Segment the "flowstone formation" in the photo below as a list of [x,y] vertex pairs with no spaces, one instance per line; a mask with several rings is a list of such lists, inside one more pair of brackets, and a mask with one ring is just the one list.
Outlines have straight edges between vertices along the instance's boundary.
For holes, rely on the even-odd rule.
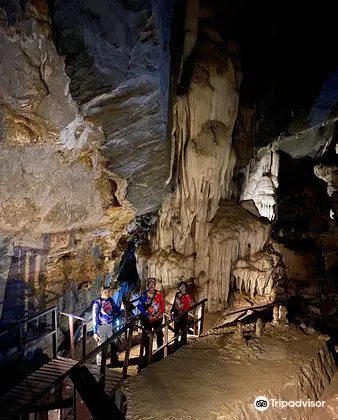
[[[188,49],[193,52],[189,59],[192,63],[191,78],[188,88],[179,94],[174,107],[172,141],[172,163],[170,180],[174,187],[173,193],[166,199],[161,211],[156,234],[152,237],[150,249],[140,249],[138,253],[139,268],[143,273],[160,279],[166,293],[170,295],[180,279],[192,280],[195,290],[195,297],[208,297],[208,310],[213,311],[224,308],[227,304],[230,288],[231,273],[237,260],[254,254],[261,250],[269,238],[270,225],[261,220],[236,203],[229,201],[234,189],[232,180],[236,157],[232,144],[232,134],[237,114],[241,73],[237,62],[231,58],[221,37],[213,25],[209,25],[213,18],[212,11],[208,9],[201,9],[196,43]],[[192,28],[192,18],[198,19],[195,8],[190,8],[187,18]],[[192,43],[192,34],[189,30],[186,42]],[[182,79],[186,79],[184,62]]]
[[276,297],[277,287],[280,284],[284,274],[284,269],[280,254],[270,249],[270,250],[259,251],[246,259],[240,259],[237,261],[233,270],[233,274],[235,282],[235,288],[239,291],[243,291],[248,294],[249,294],[252,299],[255,295],[267,297],[269,301],[274,301]]

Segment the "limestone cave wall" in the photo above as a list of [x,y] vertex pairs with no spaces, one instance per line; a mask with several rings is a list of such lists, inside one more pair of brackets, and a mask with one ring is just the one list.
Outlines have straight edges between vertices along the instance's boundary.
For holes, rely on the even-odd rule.
[[[58,300],[63,309],[80,311],[87,307],[103,282],[111,280],[124,249],[121,244],[127,242],[136,216],[157,209],[166,193],[165,182],[168,176],[170,159],[166,138],[170,72],[169,38],[174,2],[130,1],[47,1],[10,1],[0,2],[0,156],[0,226],[1,248],[0,297],[3,327]],[[17,299],[23,302],[15,316],[15,303]]]

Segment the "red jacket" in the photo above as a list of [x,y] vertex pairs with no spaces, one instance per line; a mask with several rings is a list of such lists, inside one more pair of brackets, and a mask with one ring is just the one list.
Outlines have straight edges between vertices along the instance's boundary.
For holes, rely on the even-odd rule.
[[179,292],[177,292],[172,306],[171,312],[175,315],[177,316],[189,310],[192,304],[192,297],[188,294],[182,294]]
[[155,292],[155,296],[151,295],[146,290],[141,296],[139,302],[138,308],[143,315],[147,316],[151,316],[153,317],[157,315],[163,314],[165,309],[165,303],[164,298],[161,292],[156,290]]

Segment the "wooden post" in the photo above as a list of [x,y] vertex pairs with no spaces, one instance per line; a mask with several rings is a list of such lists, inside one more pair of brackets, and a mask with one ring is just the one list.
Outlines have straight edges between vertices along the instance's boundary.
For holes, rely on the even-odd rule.
[[202,302],[201,308],[201,312],[199,326],[199,334],[198,334],[199,336],[203,333],[204,321],[205,306],[205,302]]
[[164,339],[164,358],[167,357],[168,353],[168,325],[165,326]]
[[73,392],[73,420],[76,420],[77,414],[77,407],[76,390],[75,385],[72,386],[74,387]]
[[58,329],[57,320],[57,308],[55,308],[52,314],[53,318],[53,321],[52,321],[54,333],[52,337],[52,348],[53,358],[56,358],[57,356],[57,327]]
[[124,363],[122,373],[122,380],[124,380],[126,378],[128,369],[130,353],[132,343],[133,333],[133,327],[132,325],[129,329],[129,331],[125,353]]
[[87,331],[87,324],[85,321],[82,325],[82,336],[83,334],[82,341],[82,357],[83,359],[86,355],[86,349]]
[[24,368],[24,350],[22,332],[22,327],[23,326],[19,325],[18,330],[19,335],[18,346],[18,350],[20,365],[20,369],[21,373],[23,372]]
[[140,373],[141,371],[142,364],[143,360],[143,356],[144,348],[143,338],[141,337],[140,351],[139,354],[138,371],[136,372]]
[[99,379],[99,383],[102,387],[103,391],[104,390],[105,384],[106,364],[107,356],[107,346],[106,346],[102,349],[101,358],[101,362]]
[[149,366],[152,362],[152,358],[153,344],[153,334],[151,333],[149,333],[149,339],[148,356],[148,364]]
[[[108,417],[111,419],[121,419],[121,414],[112,398],[109,397],[95,379],[93,375],[86,366],[81,366],[79,367],[75,366],[70,372],[70,377],[80,397],[90,412],[93,419],[105,419]],[[80,414],[78,417],[82,417]]]
[[194,330],[194,335],[198,335],[199,323],[198,319],[199,309],[194,311],[196,313],[192,316],[194,316],[194,326],[193,324]]
[[75,352],[74,337],[74,321],[72,316],[69,316],[69,326],[70,336],[71,354],[72,358],[76,357],[75,356]]
[[[129,304],[126,304],[125,309],[125,324],[129,323],[128,322],[128,316],[127,305]],[[128,338],[128,331],[126,328],[125,335],[125,339],[127,342]]]

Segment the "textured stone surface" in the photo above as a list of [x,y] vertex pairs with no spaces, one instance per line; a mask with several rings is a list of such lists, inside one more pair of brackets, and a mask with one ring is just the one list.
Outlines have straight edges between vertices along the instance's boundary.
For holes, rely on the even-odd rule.
[[66,56],[66,70],[70,80],[70,90],[73,97],[82,107],[83,112],[96,124],[102,127],[105,137],[102,147],[109,169],[117,173],[128,180],[127,197],[139,213],[145,213],[159,207],[166,193],[164,183],[168,175],[168,147],[165,139],[166,129],[167,93],[169,74],[168,36],[171,20],[170,10],[173,2],[168,2],[168,11],[161,7],[162,1],[154,8],[151,1],[86,1],[82,4],[73,0],[69,1],[56,0],[53,9],[53,18],[57,44],[59,53]]
[[[155,254],[148,259],[149,273],[158,277],[166,289],[176,284],[180,277],[194,278],[197,285],[202,290],[210,280],[209,259],[210,261],[208,235],[212,227],[212,221],[217,213],[219,200],[229,195],[231,188],[231,180],[236,158],[231,146],[231,135],[237,114],[238,100],[238,90],[241,78],[241,74],[227,55],[220,34],[208,25],[200,29],[196,46],[190,44],[195,39],[187,28],[185,43],[188,52],[195,47],[192,75],[187,92],[177,98],[174,108],[172,140],[171,171],[168,181],[175,187],[175,192],[167,198],[162,208],[157,234],[152,243],[152,250]],[[196,4],[192,1],[188,13],[189,27],[194,26],[192,20],[198,18],[195,8]]]
[[297,130],[293,135],[289,136],[279,137],[273,144],[275,148],[288,154],[293,158],[299,158],[307,156],[314,158],[320,156],[325,147],[324,147],[332,138],[334,132],[335,120],[338,118],[333,118],[320,125],[309,128],[302,128],[301,130]]
[[[66,306],[70,310],[80,310],[84,303],[78,303],[78,294],[84,283],[94,283],[88,290],[88,297],[96,294],[107,273],[111,274],[122,251],[119,242],[137,213],[141,213],[158,208],[165,194],[164,182],[168,175],[169,160],[165,136],[169,73],[169,33],[173,2],[164,9],[164,2],[158,2],[154,8],[151,1],[87,1],[83,3],[58,1],[50,2],[51,10],[47,9],[45,2],[35,0],[24,2],[10,0],[0,3],[0,152],[0,232],[4,242],[0,255],[1,299],[5,308],[2,324],[7,324],[35,310],[44,309],[46,289],[68,296]],[[55,248],[47,241],[56,235],[63,237],[63,246]],[[21,285],[23,292],[17,297],[16,282]],[[15,313],[13,305],[18,299],[22,304]],[[101,249],[99,259],[94,256],[96,247]],[[70,304],[69,290],[74,294],[74,302]],[[126,192],[135,208],[126,198]]]
[[99,190],[95,187],[95,174],[87,169],[80,161],[67,161],[67,156],[59,154],[53,147],[46,146],[2,148],[0,161],[1,219],[1,226],[4,231],[20,233],[25,230],[25,239],[29,238],[33,239],[35,235],[56,231],[68,230],[81,227],[88,229],[108,223],[108,217],[104,214]]
[[276,191],[278,187],[279,154],[272,148],[261,148],[254,159],[249,164],[246,169],[246,175],[241,196],[241,200],[246,201],[253,200],[259,212],[262,216],[272,220],[276,217],[277,206],[276,199]]
[[281,255],[273,252],[261,251],[245,259],[239,259],[236,263],[232,273],[235,278],[236,287],[239,291],[243,291],[247,293],[252,297],[256,294],[259,296],[265,295],[273,301],[276,296],[275,288],[279,283],[284,274],[284,270],[281,264]]
[[199,339],[196,343],[186,346],[171,356],[147,368],[138,376],[127,381],[125,388],[127,399],[127,420],[143,420],[155,418],[159,420],[196,420],[200,419],[221,420],[267,420],[284,419],[307,420],[311,413],[311,408],[274,408],[270,406],[266,411],[260,412],[254,408],[253,403],[256,397],[261,396],[271,399],[289,401],[300,400],[325,400],[321,397],[323,391],[330,381],[336,370],[335,362],[325,342],[317,332],[307,336],[292,326],[283,326],[273,327],[269,325],[264,329],[262,339],[254,339],[252,329],[245,328],[247,340],[239,340],[229,332],[235,331],[227,329],[214,331]]
[[[191,79],[186,93],[178,96],[174,108],[170,180],[175,188],[174,193],[166,199],[161,209],[157,232],[151,243],[152,255],[139,255],[139,265],[141,272],[159,279],[166,292],[170,292],[183,277],[194,285],[196,299],[208,297],[207,308],[212,312],[226,308],[231,287],[231,273],[237,260],[253,254],[262,249],[268,239],[270,229],[268,224],[263,222],[235,203],[220,201],[232,197],[233,187],[232,179],[236,158],[232,145],[232,133],[237,114],[238,102],[238,91],[242,77],[237,64],[227,53],[219,33],[210,25],[208,20],[201,25],[197,35],[197,42],[194,50]],[[200,10],[200,23],[205,16],[212,19],[213,13],[212,8]],[[197,18],[194,7],[195,2],[191,2],[187,20]],[[191,50],[191,33],[190,29],[187,33],[187,50]]]

